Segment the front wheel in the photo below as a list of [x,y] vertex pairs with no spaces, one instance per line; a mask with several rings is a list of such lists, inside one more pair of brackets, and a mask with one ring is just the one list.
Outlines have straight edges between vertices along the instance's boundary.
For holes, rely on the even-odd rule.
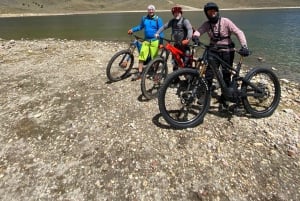
[[278,79],[274,72],[268,69],[264,68],[254,68],[246,74],[242,86],[242,91],[245,95],[242,100],[245,108],[253,117],[260,118],[271,116],[276,109],[279,104],[280,100],[281,93],[280,84]]
[[141,89],[143,96],[149,100],[157,97],[158,92],[168,73],[168,70],[167,65],[164,59],[160,57],[159,57],[150,61],[143,73],[141,83]]
[[200,77],[198,70],[186,68],[177,70],[168,75],[161,88],[158,95],[158,99],[159,109],[164,119],[173,127],[183,129],[183,128],[194,127],[198,125],[203,121],[204,117],[208,110],[210,105],[210,91],[204,78]]
[[122,50],[113,55],[113,56],[110,60],[107,66],[106,71],[107,78],[112,82],[114,82],[122,80],[130,76],[130,72],[133,66],[134,62],[134,57],[130,50]]

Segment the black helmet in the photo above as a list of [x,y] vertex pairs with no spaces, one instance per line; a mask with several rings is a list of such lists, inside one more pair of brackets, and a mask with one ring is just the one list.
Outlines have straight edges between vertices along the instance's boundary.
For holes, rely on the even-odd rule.
[[[218,5],[212,2],[208,3],[204,6],[204,11],[206,16],[211,23],[217,23],[217,22],[219,18],[219,7],[217,6]],[[218,12],[216,16],[214,17],[212,17],[208,16],[207,11],[212,9],[213,9],[214,9]]]

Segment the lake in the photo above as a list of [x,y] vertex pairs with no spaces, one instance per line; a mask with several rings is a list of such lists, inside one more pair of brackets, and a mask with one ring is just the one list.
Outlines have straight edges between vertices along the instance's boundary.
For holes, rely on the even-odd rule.
[[[300,82],[300,55],[300,8],[294,8],[291,9],[253,10],[232,11],[224,10],[220,11],[221,16],[228,17],[239,27],[245,32],[248,41],[248,45],[253,54],[245,60],[245,63],[254,66],[258,66],[273,67],[277,69],[276,73],[281,78],[285,78],[293,81]],[[22,17],[0,18],[0,38],[9,40],[28,39],[32,40],[36,39],[53,38],[76,40],[101,40],[130,41],[126,31],[131,27],[138,24],[143,13],[138,12],[136,13],[110,13],[77,15],[53,16]],[[205,19],[204,13],[197,11],[184,12],[184,17],[188,18],[194,27],[200,26]],[[156,13],[163,18],[165,22],[172,17],[170,12],[160,12]],[[262,57],[265,62],[258,62],[257,57]],[[237,47],[239,47],[238,43],[235,37],[231,37],[236,41]],[[168,30],[165,36],[169,36],[170,31]],[[142,31],[138,35],[143,36]]]

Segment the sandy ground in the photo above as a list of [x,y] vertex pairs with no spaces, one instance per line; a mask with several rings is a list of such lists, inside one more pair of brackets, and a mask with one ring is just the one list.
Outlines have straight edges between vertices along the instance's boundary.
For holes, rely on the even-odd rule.
[[270,200],[283,201],[300,201],[300,130],[299,85],[282,81],[282,95],[280,105],[271,117],[260,119],[218,112],[216,107],[212,106],[203,123],[196,127],[183,130],[172,129],[161,117],[156,100],[145,101],[141,95],[140,83],[127,79],[114,83],[109,83],[105,72],[107,63],[114,53],[127,47],[127,44],[105,41],[75,41],[48,39],[42,40],[1,41],[0,78],[0,200],[22,201],[45,200],[79,200],[83,201],[98,200],[126,200],[130,201],[157,200],[178,200],[213,201],[217,200],[246,201]]

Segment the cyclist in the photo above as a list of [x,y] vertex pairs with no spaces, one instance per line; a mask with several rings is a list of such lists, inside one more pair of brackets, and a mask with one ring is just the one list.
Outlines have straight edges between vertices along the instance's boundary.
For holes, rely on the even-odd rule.
[[[249,54],[246,38],[242,30],[237,27],[230,19],[224,17],[220,17],[219,11],[219,7],[215,3],[211,2],[204,5],[204,12],[208,20],[203,23],[193,34],[193,40],[196,40],[205,33],[208,33],[210,40],[210,45],[218,47],[217,53],[220,58],[232,66],[234,59],[234,49],[235,45],[231,39],[232,34],[236,35],[241,45],[240,53],[244,56],[248,56]],[[229,86],[231,81],[231,72],[224,67],[222,70],[223,78],[227,86]],[[214,76],[212,70],[208,67],[205,75],[209,88],[211,88]],[[222,95],[219,100],[220,104],[219,108],[220,110],[227,109],[228,105],[224,99]],[[216,66],[220,66],[220,62],[212,58],[209,61],[209,65]]]
[[[155,34],[159,28],[163,26],[163,21],[159,16],[155,15],[155,6],[150,4],[147,8],[148,13],[147,15],[142,17],[140,24],[128,30],[128,34],[133,34],[131,33],[139,31],[143,29],[144,29],[144,34],[145,40],[142,44],[142,46],[139,55],[138,73],[132,78],[133,81],[141,78],[143,69],[144,62],[148,59],[149,53],[152,59],[157,56],[159,48],[159,44],[162,44],[162,40],[158,40],[155,36]],[[164,33],[160,33],[160,37],[164,37]]]
[[[163,31],[171,27],[172,31],[171,36],[172,40],[176,41],[174,45],[176,47],[184,52],[189,51],[189,47],[187,46],[192,38],[193,33],[193,29],[191,24],[189,20],[183,17],[183,12],[181,7],[177,5],[171,9],[171,11],[173,16],[174,17],[170,20],[156,32],[155,36],[158,38]],[[173,69],[173,70],[177,70],[179,66],[175,65],[174,64]]]

